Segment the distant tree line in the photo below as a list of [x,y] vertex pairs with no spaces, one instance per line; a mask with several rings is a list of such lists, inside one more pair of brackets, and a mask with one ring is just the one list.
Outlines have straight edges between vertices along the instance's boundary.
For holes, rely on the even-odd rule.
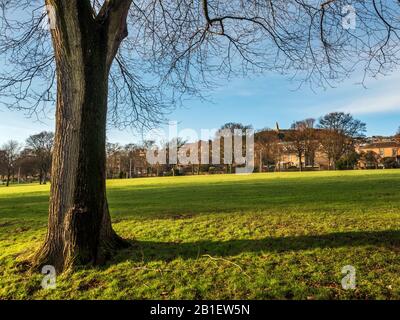
[[[379,162],[378,155],[370,151],[363,153],[356,152],[356,146],[365,141],[366,124],[354,118],[351,114],[340,112],[332,112],[316,120],[311,118],[299,121],[294,121],[289,129],[280,129],[278,123],[275,129],[267,128],[255,131],[255,170],[259,172],[270,171],[278,171],[282,169],[279,164],[283,156],[290,154],[296,155],[299,165],[296,169],[301,171],[307,168],[314,167],[317,153],[321,154],[327,159],[328,169],[353,169],[360,159],[377,167]],[[155,142],[148,140],[141,143],[123,145],[116,143],[106,143],[106,175],[108,179],[117,179],[150,176],[173,176],[181,174],[195,174],[232,173],[235,166],[234,155],[227,155],[224,151],[224,138],[222,138],[220,152],[221,164],[214,164],[190,163],[186,165],[169,164],[169,147],[172,142],[165,142],[163,147],[166,151],[167,164],[158,164],[151,165],[146,159],[146,151],[154,146]],[[41,184],[46,184],[50,177],[54,139],[54,133],[45,131],[29,137],[23,145],[13,140],[8,141],[0,149],[0,181],[8,186],[11,182],[26,182],[37,181]],[[217,131],[229,130],[234,134],[235,130],[241,130],[252,129],[252,126],[239,123],[226,123]],[[187,141],[179,137],[175,142],[178,152],[188,152],[185,148]],[[394,138],[400,141],[400,127]],[[230,163],[226,163],[226,155],[234,160]],[[200,156],[201,141],[197,142]],[[245,153],[245,141],[242,148]],[[210,139],[209,143],[210,149],[212,144]]]
[[54,133],[45,131],[31,136],[26,140],[25,145],[21,145],[18,141],[11,140],[4,144],[0,149],[0,179],[8,186],[11,182],[30,181],[34,180],[39,181],[40,184],[46,184],[49,178],[50,174],[52,158],[52,152],[54,140]]

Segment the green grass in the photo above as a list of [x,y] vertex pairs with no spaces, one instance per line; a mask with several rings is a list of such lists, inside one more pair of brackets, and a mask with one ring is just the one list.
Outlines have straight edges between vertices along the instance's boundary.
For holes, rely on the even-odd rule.
[[[135,242],[134,246],[121,252],[105,266],[83,269],[71,274],[59,275],[56,290],[43,290],[40,285],[42,274],[25,274],[16,266],[20,257],[32,252],[40,245],[46,231],[48,195],[49,186],[28,185],[0,187],[0,299],[232,299],[400,299],[400,170],[378,171],[326,172],[238,175],[227,175],[121,180],[108,182],[108,194],[115,230],[124,237]],[[355,290],[344,290],[341,286],[342,268],[347,265],[355,266],[357,286]]]

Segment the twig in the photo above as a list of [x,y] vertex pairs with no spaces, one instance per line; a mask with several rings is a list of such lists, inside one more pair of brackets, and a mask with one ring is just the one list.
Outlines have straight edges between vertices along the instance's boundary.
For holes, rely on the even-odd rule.
[[219,258],[211,257],[213,256],[206,254],[208,255],[202,255],[203,257],[207,257],[211,259],[212,260],[216,261],[220,260],[225,261],[234,265],[240,269],[243,273],[244,274],[249,278],[251,278],[243,269],[241,266],[229,260],[223,258]]
[[140,267],[135,267],[132,269],[136,270],[140,270],[153,271],[160,272],[162,276],[164,271],[167,272],[171,272],[175,270],[166,269],[156,268]]

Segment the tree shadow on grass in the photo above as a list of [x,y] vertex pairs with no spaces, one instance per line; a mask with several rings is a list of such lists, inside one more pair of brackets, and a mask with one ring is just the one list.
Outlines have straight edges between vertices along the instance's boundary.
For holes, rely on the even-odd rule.
[[264,239],[252,240],[251,239],[220,241],[211,241],[207,240],[192,242],[183,242],[179,243],[173,242],[137,241],[132,241],[132,247],[114,257],[113,262],[119,262],[128,260],[136,262],[164,261],[168,262],[178,258],[187,259],[195,259],[204,255],[210,255],[214,257],[225,257],[234,256],[243,253],[252,253],[270,252],[281,253],[306,250],[330,248],[355,247],[369,246],[382,247],[400,251],[400,230],[390,230],[386,231],[371,231],[349,232],[342,232],[319,235],[310,235],[283,237],[269,237]]

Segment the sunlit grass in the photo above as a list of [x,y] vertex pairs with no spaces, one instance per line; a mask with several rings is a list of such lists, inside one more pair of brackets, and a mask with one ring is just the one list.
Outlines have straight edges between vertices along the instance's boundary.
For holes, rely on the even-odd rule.
[[[81,270],[71,275],[58,276],[57,289],[49,292],[40,288],[41,275],[28,275],[19,271],[16,263],[19,258],[38,247],[46,231],[49,186],[25,185],[6,187],[0,186],[0,299],[16,298],[35,299],[149,299],[271,299],[299,299],[400,298],[400,170],[321,172],[240,175],[226,175],[115,180],[108,182],[109,201],[115,228],[119,234],[133,242],[135,246],[121,252],[105,266]],[[353,265],[357,271],[357,289],[348,291],[341,288],[342,267],[346,265]]]

